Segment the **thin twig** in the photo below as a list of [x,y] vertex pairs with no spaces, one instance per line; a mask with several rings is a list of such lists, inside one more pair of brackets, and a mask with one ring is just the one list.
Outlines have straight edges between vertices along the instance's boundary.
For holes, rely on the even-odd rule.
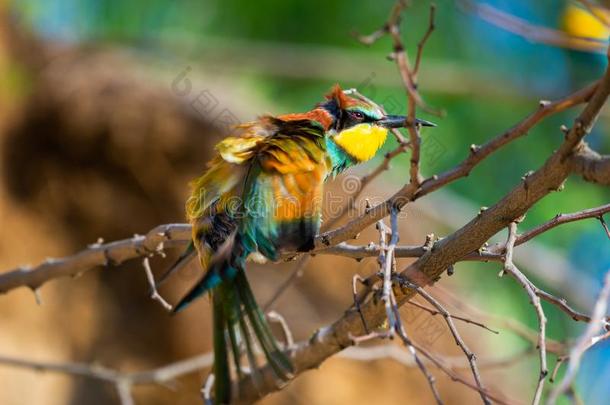
[[156,227],[143,236],[137,235],[132,238],[108,243],[96,243],[73,255],[59,259],[48,259],[43,263],[33,268],[23,267],[0,274],[0,294],[21,286],[26,286],[35,290],[51,279],[68,276],[76,276],[81,273],[97,266],[118,265],[127,260],[145,256],[162,251],[162,249],[179,246],[186,246],[191,238],[191,226],[186,224],[167,224]]
[[435,30],[435,19],[436,5],[431,3],[430,7],[428,27],[424,35],[420,41],[417,46],[417,52],[414,66],[413,71],[413,75],[416,81],[417,76],[419,71],[420,65],[422,59],[424,46],[434,30]]
[[355,274],[352,280],[352,290],[354,306],[356,310],[359,314],[366,334],[368,335],[370,332],[365,318],[360,308],[360,298],[358,297],[357,284],[359,282],[367,287],[366,280],[361,275]]
[[[334,255],[352,258],[357,260],[366,258],[379,256],[381,248],[378,244],[370,243],[367,245],[353,245],[343,242],[334,246],[315,251],[314,255]],[[394,250],[395,256],[399,258],[417,258],[423,256],[428,251],[426,245],[407,246],[409,245],[397,245]],[[484,262],[493,261],[503,261],[503,255],[481,250],[477,250],[464,256],[460,261],[480,261]]]
[[590,322],[591,318],[587,315],[577,311],[570,307],[567,303],[565,299],[556,297],[551,294],[547,292],[542,290],[535,286],[532,286],[537,296],[546,301],[554,305],[563,312],[570,316],[573,320],[585,322]]
[[[458,382],[476,391],[480,392],[478,387],[454,372],[439,359],[424,348],[416,344],[413,344],[414,348],[423,355],[429,360],[437,367],[441,370],[454,381]],[[481,393],[483,394],[496,403],[505,405],[509,405],[508,401],[502,399],[488,390]]]
[[[414,359],[409,351],[395,344],[382,344],[370,346],[352,346],[341,352],[336,356],[340,358],[359,361],[373,361],[387,359],[393,360],[407,367],[418,367]],[[523,350],[502,358],[492,359],[482,359],[478,361],[479,365],[481,369],[492,369],[508,367],[525,359],[532,354],[538,352],[530,348]],[[469,369],[471,364],[461,356],[444,356],[441,361],[451,369]],[[434,363],[424,360],[427,366],[437,367]]]
[[[471,304],[462,296],[457,296],[447,289],[435,284],[434,289],[437,294],[442,294],[444,300],[449,301],[450,305],[477,318],[486,320],[491,323],[507,330],[522,338],[534,347],[537,347],[539,337],[538,332],[521,323],[514,319],[507,318],[507,317],[490,313],[480,308],[480,306]],[[561,342],[547,338],[546,343],[547,352],[556,354],[561,357],[566,351],[565,345]]]
[[418,355],[416,347],[410,339],[407,334],[397,313],[396,315],[398,320],[397,328],[397,333],[406,347],[413,357],[418,367],[427,379],[428,383],[433,394],[437,404],[441,405],[443,402],[436,386],[436,380],[434,376],[429,372],[427,368]]
[[536,293],[532,283],[527,278],[514,264],[513,259],[513,253],[517,232],[517,222],[512,222],[509,226],[509,233],[506,245],[506,257],[502,273],[507,273],[513,277],[525,290],[530,299],[530,303],[534,306],[538,318],[539,326],[538,348],[540,355],[540,372],[537,387],[534,395],[533,404],[536,405],[540,403],[545,380],[548,373],[546,354],[546,318],[539,297]]
[[[380,271],[382,275],[382,292],[381,299],[384,304],[388,325],[388,332],[391,337],[395,333],[397,320],[394,315],[391,296],[393,294],[392,287],[392,270],[393,250],[395,247],[391,241],[389,246],[386,241],[388,230],[383,222],[384,221],[379,221],[377,227],[379,234],[379,242],[381,249],[379,259]],[[397,230],[392,226],[390,231],[392,241],[394,241],[397,236]],[[394,223],[396,217],[395,210],[392,214],[393,225]]]
[[456,343],[461,349],[468,360],[476,384],[482,400],[486,404],[491,404],[491,403],[485,393],[485,389],[481,381],[480,373],[476,364],[476,357],[473,352],[469,349],[456,328],[451,314],[431,295],[421,287],[403,278],[398,277],[400,284],[406,288],[414,290],[440,312],[444,318],[450,331]]
[[143,265],[147,279],[148,284],[150,289],[150,298],[154,300],[159,302],[166,311],[170,312],[172,309],[172,305],[167,302],[159,293],[156,287],[154,276],[152,270],[150,266],[149,257],[144,257],[143,261]]
[[[400,30],[401,14],[407,6],[406,0],[398,0],[395,4],[387,20],[380,29],[367,36],[356,35],[356,38],[362,43],[366,45],[371,45],[384,36],[388,35],[392,38],[394,50],[393,57],[398,67],[403,84],[408,93],[411,100],[425,111],[435,115],[443,115],[442,111],[431,108],[424,101],[418,91],[416,83],[413,79],[412,70],[409,65],[408,57],[404,49],[400,35]],[[431,11],[432,19],[435,13]]]
[[[499,334],[500,332],[491,328],[480,322],[471,319],[466,317],[451,314],[453,319],[461,321],[465,323],[474,325],[486,330],[490,332],[495,334]],[[421,304],[416,301],[412,299],[408,301],[408,303],[421,309],[429,313],[434,316],[443,314],[438,310],[433,309]]]
[[571,350],[570,349],[568,368],[561,383],[553,389],[549,395],[547,403],[550,405],[554,405],[560,396],[568,390],[576,376],[582,356],[588,349],[601,340],[603,340],[604,334],[597,336],[604,327],[608,325],[605,320],[610,294],[610,271],[608,271],[604,280],[604,284],[594,307],[590,322],[584,332],[579,338]]
[[118,371],[97,365],[92,365],[83,363],[61,362],[46,362],[42,361],[28,360],[18,357],[0,356],[0,366],[6,366],[22,368],[40,372],[50,372],[78,376],[111,383],[117,386],[121,385],[122,389],[135,385],[156,384],[163,384],[172,381],[181,376],[188,374],[193,373],[211,366],[213,361],[213,354],[207,353],[165,365],[161,367],[149,370],[127,373],[122,373]]
[[515,244],[515,246],[520,245],[541,234],[557,226],[567,223],[590,218],[595,218],[600,219],[606,213],[610,212],[610,203],[599,207],[584,210],[568,214],[559,214],[549,221],[517,237]]

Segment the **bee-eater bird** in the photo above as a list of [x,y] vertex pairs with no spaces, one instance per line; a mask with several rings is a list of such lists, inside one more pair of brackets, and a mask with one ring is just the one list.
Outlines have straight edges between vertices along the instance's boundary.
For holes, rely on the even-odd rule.
[[[178,312],[206,292],[211,292],[213,313],[214,381],[214,397],[217,405],[231,402],[231,368],[229,360],[229,349],[236,375],[243,378],[240,350],[245,350],[254,384],[261,384],[263,379],[257,364],[255,345],[261,350],[279,382],[290,380],[293,370],[290,360],[280,348],[270,330],[263,313],[256,302],[244,272],[248,256],[261,255],[272,261],[278,260],[282,252],[305,252],[312,249],[321,223],[323,182],[351,166],[371,159],[385,142],[389,129],[407,126],[406,116],[385,115],[379,106],[355,92],[343,91],[337,84],[323,101],[309,112],[274,116],[263,116],[259,120],[237,126],[238,133],[221,141],[216,147],[217,155],[208,164],[206,172],[192,183],[192,193],[186,204],[187,217],[192,225],[192,245],[179,260],[185,261],[197,253],[205,274],[175,308]],[[417,125],[434,126],[429,122],[417,120]]]

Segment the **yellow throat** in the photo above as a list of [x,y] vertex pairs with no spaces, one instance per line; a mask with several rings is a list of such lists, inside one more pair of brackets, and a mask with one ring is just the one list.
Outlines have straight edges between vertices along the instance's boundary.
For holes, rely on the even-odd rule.
[[369,124],[363,123],[354,126],[342,131],[334,136],[333,141],[352,157],[360,162],[370,160],[382,146],[387,138],[387,128]]

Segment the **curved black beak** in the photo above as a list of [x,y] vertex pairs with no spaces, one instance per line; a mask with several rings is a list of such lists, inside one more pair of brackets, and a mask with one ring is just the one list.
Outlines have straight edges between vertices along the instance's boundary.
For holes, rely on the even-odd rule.
[[[376,123],[387,128],[398,128],[407,127],[406,122],[407,124],[407,117],[398,115],[388,115],[383,118]],[[416,125],[431,127],[436,127],[436,124],[428,121],[416,118],[415,121]]]

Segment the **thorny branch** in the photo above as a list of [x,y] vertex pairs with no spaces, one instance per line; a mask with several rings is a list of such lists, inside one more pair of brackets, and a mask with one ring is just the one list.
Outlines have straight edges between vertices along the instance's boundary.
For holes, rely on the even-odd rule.
[[115,386],[121,400],[122,405],[132,404],[131,389],[134,385],[149,384],[157,384],[166,385],[173,382],[177,377],[195,372],[210,367],[213,361],[213,356],[210,352],[146,371],[124,373],[97,365],[92,365],[81,363],[58,363],[27,360],[4,356],[0,356],[0,366],[10,366],[34,370],[42,372],[52,372],[78,376],[107,382]]
[[438,310],[444,318],[450,331],[456,343],[461,349],[468,360],[477,387],[482,399],[485,404],[490,404],[481,381],[481,377],[476,362],[476,356],[467,346],[454,324],[452,315],[431,295],[422,288],[408,281],[399,278],[399,281],[403,287],[414,290],[421,296]]
[[83,272],[99,266],[118,265],[128,260],[160,253],[166,248],[186,246],[191,237],[191,226],[186,224],[167,224],[155,227],[145,235],[136,235],[131,238],[108,243],[98,242],[71,256],[59,259],[49,258],[43,263],[35,268],[23,267],[0,274],[0,294],[5,293],[17,287],[26,286],[33,290],[37,290],[44,283],[52,279],[69,276],[76,276]]
[[[495,334],[499,334],[499,332],[489,327],[482,323],[466,317],[454,315],[455,314],[450,314],[451,318],[465,323],[474,325],[484,329],[490,332]],[[445,316],[444,312],[440,312],[442,310],[430,308],[417,302],[418,301],[410,300],[409,303],[410,304],[417,307],[431,314],[432,316],[439,315]]]
[[397,210],[391,211],[391,219],[390,240],[389,245],[385,245],[385,237],[387,230],[382,220],[378,222],[378,227],[381,237],[380,243],[384,248],[381,253],[379,262],[382,268],[383,280],[382,299],[384,303],[389,329],[390,336],[396,333],[400,338],[405,346],[412,355],[415,362],[426,378],[437,403],[442,405],[443,403],[436,385],[436,379],[429,371],[420,358],[414,344],[408,336],[405,328],[402,322],[393,290],[393,281],[392,277],[395,273],[396,261],[395,262],[394,250],[399,240]]
[[515,246],[517,246],[527,242],[531,239],[551,229],[560,225],[589,218],[595,218],[603,222],[603,215],[610,212],[610,203],[599,207],[584,210],[568,214],[558,214],[552,219],[523,234],[517,236],[515,242]]
[[538,318],[539,326],[538,348],[540,355],[540,374],[538,384],[534,395],[533,404],[536,405],[540,403],[545,380],[548,372],[546,357],[546,326],[547,320],[542,307],[540,299],[536,292],[537,289],[525,275],[514,265],[513,258],[513,252],[516,239],[517,229],[517,220],[509,225],[509,233],[506,245],[506,255],[503,269],[500,275],[507,273],[513,277],[525,290],[529,298],[530,302],[534,307]]
[[[469,303],[463,297],[459,297],[455,295],[450,291],[437,285],[434,289],[438,296],[442,296],[443,300],[448,302],[455,308],[479,319],[483,320],[513,333],[531,344],[533,348],[537,347],[539,338],[537,331],[535,331],[516,320],[502,316],[492,314],[484,310],[479,307]],[[546,340],[547,352],[555,354],[559,356],[563,355],[566,351],[565,345],[561,342],[548,338]]]
[[[588,103],[566,135],[565,140],[547,160],[542,167],[532,173],[495,205],[484,211],[463,227],[447,237],[434,243],[431,249],[403,271],[402,275],[422,286],[430,283],[438,278],[449,267],[466,255],[482,246],[489,238],[521,216],[539,200],[554,190],[558,189],[571,172],[570,157],[583,146],[580,142],[593,125],[610,92],[610,74],[607,70],[600,82],[594,86],[594,92],[587,96]],[[348,310],[343,317],[331,325],[318,330],[311,339],[291,351],[297,374],[320,364],[328,357],[351,344],[351,336],[363,335],[364,330],[358,314]],[[385,311],[381,303],[371,300],[360,307],[361,311],[370,326],[379,325],[385,317]],[[387,215],[389,208],[386,204],[382,204],[383,208],[370,210],[363,220],[350,222],[347,226],[356,229],[362,229],[370,224],[368,221]],[[244,384],[242,394],[248,398],[255,398],[259,396],[251,386]],[[412,294],[401,294],[396,296],[397,304],[401,305],[410,298]],[[337,242],[354,234],[347,232],[335,239],[327,237],[325,242]],[[274,391],[278,388],[269,386],[266,391]]]

